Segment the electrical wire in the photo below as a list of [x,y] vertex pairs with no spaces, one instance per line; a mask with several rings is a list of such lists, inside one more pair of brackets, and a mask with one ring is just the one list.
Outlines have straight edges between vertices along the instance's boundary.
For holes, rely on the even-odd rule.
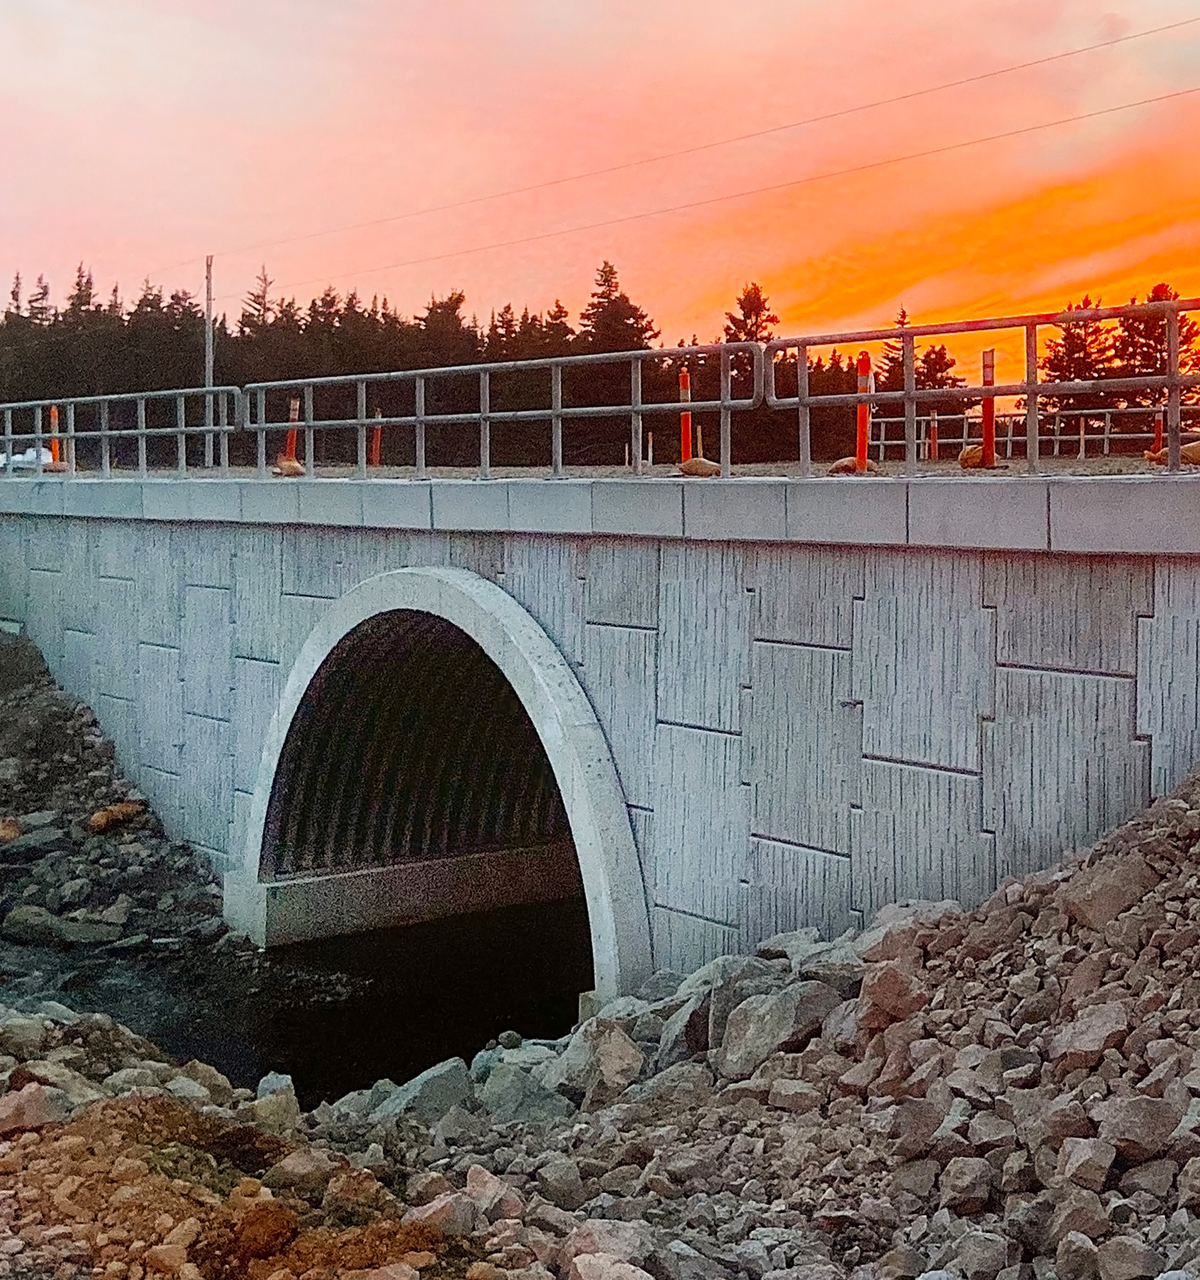
[[[850,116],[957,88],[983,82],[1020,71],[1051,64],[1098,50],[1173,31],[1200,23],[1197,16],[966,77],[773,126],[708,142],[696,144],[647,157],[481,195],[429,206],[379,218],[220,251],[216,256],[231,257],[268,248],[275,248],[354,230],[359,230],[473,206],[518,195],[531,193],[643,167]],[[202,260],[203,254],[154,270],[153,275]]]
[[[963,150],[973,147],[1111,115],[1200,93],[1200,85],[1194,87],[958,142],[810,175],[800,178],[662,207],[655,209],[450,251],[361,268],[353,272],[335,273],[342,275],[384,271],[488,252],[682,212],[749,197],[777,192],[835,178],[848,176]],[[279,289],[293,288],[329,278],[329,274],[283,283]],[[220,300],[228,300],[241,295],[224,294]]]

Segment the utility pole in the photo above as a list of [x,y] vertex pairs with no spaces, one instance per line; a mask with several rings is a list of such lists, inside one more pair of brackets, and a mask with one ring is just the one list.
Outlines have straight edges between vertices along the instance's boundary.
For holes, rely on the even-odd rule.
[[[213,298],[212,273],[213,255],[206,255],[205,349],[204,386],[210,392],[214,384],[214,363],[212,306]],[[214,463],[213,454],[213,427],[214,423],[213,398],[211,393],[205,397],[205,452],[204,463],[205,467],[211,469]]]

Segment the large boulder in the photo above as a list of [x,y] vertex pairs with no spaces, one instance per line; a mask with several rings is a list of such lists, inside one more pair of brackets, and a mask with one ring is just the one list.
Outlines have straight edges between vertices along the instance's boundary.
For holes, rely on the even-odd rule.
[[1160,882],[1162,876],[1147,864],[1141,853],[1136,852],[1120,858],[1105,857],[1092,866],[1078,871],[1058,889],[1055,898],[1059,910],[1085,927],[1102,932],[1107,924],[1137,902]]
[[1167,1099],[1131,1097],[1115,1097],[1094,1106],[1093,1114],[1099,1121],[1099,1137],[1114,1146],[1118,1155],[1129,1164],[1140,1164],[1153,1159],[1166,1149],[1182,1116],[1182,1110]]
[[1089,1068],[1097,1064],[1105,1052],[1122,1044],[1129,1030],[1128,1016],[1123,1006],[1116,1001],[1088,1006],[1071,1022],[1060,1027],[1050,1039],[1048,1050],[1049,1059],[1061,1076],[1081,1068]]
[[408,1112],[428,1124],[436,1124],[452,1107],[469,1102],[474,1096],[474,1087],[465,1060],[456,1057],[439,1063],[400,1086],[368,1116],[369,1122],[373,1125]]
[[730,1079],[747,1079],[772,1053],[802,1048],[819,1029],[824,1018],[841,1003],[841,996],[834,988],[820,982],[799,982],[790,984],[772,994],[753,996],[743,1002],[730,1014],[723,1039],[717,1055],[716,1066],[721,1075]]
[[558,1093],[547,1088],[518,1067],[500,1062],[492,1070],[479,1094],[479,1099],[496,1120],[529,1122],[548,1121],[561,1118],[575,1110],[570,1101]]
[[548,1064],[539,1074],[543,1086],[561,1093],[577,1105],[586,1101],[588,1106],[603,1105],[614,1098],[639,1077],[644,1064],[644,1055],[638,1046],[615,1021],[591,1018],[576,1031],[563,1054]]

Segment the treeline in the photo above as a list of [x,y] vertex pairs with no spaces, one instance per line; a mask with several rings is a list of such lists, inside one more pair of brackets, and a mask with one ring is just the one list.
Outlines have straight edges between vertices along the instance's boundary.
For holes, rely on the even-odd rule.
[[[572,354],[649,350],[660,334],[649,314],[622,290],[616,268],[603,262],[588,301],[574,323],[560,302],[544,313],[504,306],[484,324],[467,315],[462,291],[431,299],[422,313],[407,318],[376,297],[368,304],[354,291],[343,297],[330,288],[304,306],[273,295],[273,283],[263,269],[232,327],[223,315],[214,325],[214,382],[227,385],[526,360]],[[98,297],[92,276],[81,264],[64,307],[51,305],[49,285],[41,276],[27,298],[18,275],[0,322],[0,404],[202,385],[205,319],[195,296],[183,289],[168,295],[147,279],[132,306],[124,305],[115,286],[108,298]],[[1065,326],[1041,362],[1048,377],[1097,377],[1091,369],[1155,371],[1165,360],[1165,326],[1157,319],[1103,327],[1087,321]],[[788,460],[798,456],[795,417],[762,409],[734,417],[734,457],[740,462]],[[569,423],[564,435],[564,461],[576,464],[621,463],[629,436],[628,415]],[[616,365],[566,370],[565,406],[629,404],[629,367]],[[544,464],[549,455],[549,420],[492,427],[492,459],[497,465]],[[757,282],[745,286],[726,316],[721,337],[729,341],[768,341],[779,321]],[[492,410],[548,408],[550,375],[542,370],[493,375]],[[855,415],[846,407],[817,408],[812,413],[813,453],[818,460],[841,456],[852,448]],[[477,459],[478,440],[472,429],[443,426],[428,433],[430,465],[469,465]],[[836,351],[809,361],[809,390],[816,397],[856,390],[854,363]],[[425,408],[429,414],[474,411],[478,402],[478,379],[473,375],[433,381]],[[915,370],[918,389],[963,385],[945,344],[918,349]],[[662,347],[662,357],[643,366],[643,398],[674,402],[681,357]],[[371,390],[368,412],[398,417],[414,412],[411,383]],[[658,461],[678,458],[678,422],[668,415],[646,415],[645,430],[655,432]],[[720,383],[717,362],[689,357],[693,400],[716,399]],[[875,383],[882,391],[903,389],[902,346],[898,340],[887,344]],[[355,417],[353,387],[337,392],[317,392],[316,417]],[[411,433],[389,428],[384,431],[384,461],[412,462]],[[319,439],[320,461],[350,461],[355,451],[350,432]],[[775,366],[776,389],[783,397],[796,394],[795,359],[782,358]],[[1185,320],[1181,328],[1185,366],[1196,368],[1195,326]],[[748,399],[751,390],[748,364],[734,360],[734,394]],[[717,415],[698,415],[710,456],[717,449]],[[287,418],[287,393],[279,393],[268,405],[271,421]],[[235,441],[234,461],[249,460],[252,441]],[[1157,285],[1149,300],[1178,296],[1165,285]],[[943,414],[963,410],[967,400],[937,405]],[[78,430],[90,430],[84,414]],[[896,326],[909,323],[902,310]]]

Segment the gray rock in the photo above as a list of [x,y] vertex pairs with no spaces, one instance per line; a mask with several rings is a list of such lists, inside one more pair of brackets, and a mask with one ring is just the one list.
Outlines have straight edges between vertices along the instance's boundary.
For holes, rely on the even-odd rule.
[[34,862],[53,852],[63,851],[69,848],[69,837],[65,830],[55,827],[45,827],[28,831],[3,847],[4,858],[5,862]]
[[578,1209],[587,1198],[577,1163],[564,1156],[554,1156],[537,1170],[537,1187],[540,1194],[551,1203],[568,1212]]
[[503,1050],[498,1046],[493,1048],[480,1050],[473,1057],[470,1066],[470,1074],[473,1082],[477,1085],[484,1084],[496,1063],[500,1060]]
[[499,1062],[493,1069],[479,1093],[479,1099],[497,1120],[504,1122],[510,1121],[533,1122],[554,1120],[572,1113],[575,1109],[565,1097],[545,1087],[520,1068]]
[[523,1039],[521,1035],[515,1031],[511,1030],[505,1030],[497,1037],[497,1041],[501,1049],[512,1050],[519,1048],[523,1044]]
[[636,993],[638,997],[651,1003],[670,998],[675,996],[683,979],[682,975],[670,970],[659,970],[646,979]]
[[293,1079],[290,1075],[272,1071],[263,1076],[258,1083],[256,1090],[256,1098],[261,1099],[266,1098],[271,1094],[294,1089]]
[[1140,1239],[1130,1236],[1116,1236],[1100,1245],[1097,1258],[1100,1280],[1152,1280],[1166,1270],[1167,1263],[1164,1257]]
[[474,1089],[465,1060],[456,1057],[439,1063],[400,1086],[379,1106],[367,1116],[370,1124],[377,1124],[405,1113],[410,1113],[428,1124],[435,1124],[453,1107],[468,1103],[474,1098]]
[[800,1048],[818,1031],[825,1016],[842,1002],[842,998],[833,988],[819,982],[799,982],[790,984],[774,994],[753,996],[743,1002],[730,1014],[724,1038],[717,1055],[717,1067],[722,1076],[731,1079],[747,1079],[773,1052]]
[[983,1159],[962,1156],[950,1159],[939,1180],[940,1207],[962,1215],[978,1213],[984,1210],[991,1193],[995,1172],[993,1166]]
[[614,1097],[636,1080],[644,1064],[643,1053],[617,1023],[594,1018],[583,1024],[573,1036],[562,1056],[550,1063],[540,1075],[542,1085],[563,1094],[579,1105],[585,1098],[601,1105]]
[[1058,1280],[1092,1280],[1097,1271],[1098,1248],[1088,1236],[1076,1231],[1069,1231],[1059,1241],[1055,1258],[1055,1270]]
[[994,1280],[1009,1262],[1010,1242],[1005,1236],[984,1230],[970,1229],[959,1236],[954,1246],[954,1262],[956,1267],[967,1280]]
[[654,1069],[660,1072],[704,1052],[709,1048],[708,1041],[709,1007],[711,991],[694,992],[688,999],[666,1022],[660,1038],[660,1046]]

